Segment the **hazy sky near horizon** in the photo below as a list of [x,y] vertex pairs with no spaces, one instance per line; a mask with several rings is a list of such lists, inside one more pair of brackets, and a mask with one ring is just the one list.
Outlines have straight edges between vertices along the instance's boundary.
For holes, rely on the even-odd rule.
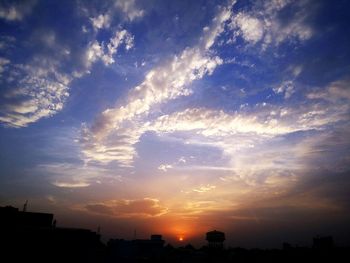
[[30,210],[53,212],[62,225],[95,228],[100,225],[105,236],[133,238],[135,228],[140,238],[159,231],[174,244],[181,235],[186,241],[200,244],[206,231],[219,228],[227,233],[228,244],[246,246],[270,246],[286,241],[303,243],[314,235],[332,235],[341,243],[349,242],[350,196],[350,24],[348,1],[277,0],[265,1],[179,1],[147,0],[85,1],[12,1],[0,0],[0,205],[21,206],[28,198]]

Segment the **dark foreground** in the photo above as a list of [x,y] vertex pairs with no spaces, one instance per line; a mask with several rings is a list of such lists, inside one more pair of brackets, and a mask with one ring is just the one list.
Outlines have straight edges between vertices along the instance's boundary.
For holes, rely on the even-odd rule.
[[223,248],[224,233],[217,231],[207,232],[208,245],[196,250],[192,245],[175,248],[165,242],[160,235],[152,235],[150,239],[139,239],[128,241],[120,239],[112,239],[106,244],[101,243],[99,234],[86,229],[63,228],[57,227],[52,214],[40,213],[33,213],[22,211],[12,207],[0,207],[0,262],[82,262],[86,263],[93,262],[192,262],[311,262],[350,262],[350,248],[335,247],[331,237],[322,237],[314,238],[313,248],[293,247],[288,244],[283,244],[283,249],[265,250],[257,249]]

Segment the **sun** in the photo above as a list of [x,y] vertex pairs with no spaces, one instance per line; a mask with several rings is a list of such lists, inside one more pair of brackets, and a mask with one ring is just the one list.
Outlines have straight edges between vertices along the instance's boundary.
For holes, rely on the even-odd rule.
[[184,239],[184,237],[183,236],[179,236],[178,239],[181,243]]

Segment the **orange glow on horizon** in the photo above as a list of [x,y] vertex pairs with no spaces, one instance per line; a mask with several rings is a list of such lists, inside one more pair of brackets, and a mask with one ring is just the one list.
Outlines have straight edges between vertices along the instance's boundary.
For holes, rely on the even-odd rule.
[[162,233],[162,234],[168,243],[173,244],[180,245],[184,243],[190,243],[195,242],[192,240],[201,240],[203,236],[207,231],[207,228],[205,224],[202,225],[200,221],[196,218],[185,218],[181,215],[173,215],[167,214],[162,217],[158,218],[155,225],[154,223],[154,229],[150,230],[151,231]]

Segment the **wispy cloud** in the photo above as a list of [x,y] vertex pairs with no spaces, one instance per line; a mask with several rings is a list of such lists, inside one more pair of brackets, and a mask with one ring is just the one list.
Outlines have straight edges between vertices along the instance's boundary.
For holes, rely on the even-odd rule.
[[4,102],[0,108],[0,121],[9,126],[16,127],[24,127],[31,123],[35,122],[41,118],[50,116],[56,113],[62,109],[65,102],[69,95],[68,90],[68,86],[72,79],[69,75],[64,74],[57,70],[57,61],[43,58],[37,57],[38,61],[34,61],[29,64],[25,64],[11,65],[7,71],[6,81],[8,86],[13,85],[14,87],[6,91],[3,95]]
[[91,19],[92,24],[95,30],[103,29],[104,28],[110,28],[111,18],[109,14],[101,14],[96,17],[92,18]]
[[217,187],[214,185],[206,184],[208,185],[203,185],[197,188],[194,188],[192,191],[199,193],[203,193],[211,191],[215,189]]
[[30,14],[33,8],[37,1],[35,0],[29,0],[27,1],[1,1],[0,6],[0,18],[9,21],[22,21],[26,16]]
[[84,182],[73,182],[75,181],[69,182],[62,182],[56,181],[52,183],[54,185],[58,187],[67,188],[76,188],[87,187],[91,184]]
[[[0,63],[0,80],[4,88],[0,98],[2,102],[0,108],[0,120],[5,126],[16,127],[25,127],[41,119],[54,115],[62,110],[69,96],[72,82],[77,79],[89,74],[94,64],[101,61],[107,66],[115,63],[115,57],[118,51],[124,46],[127,51],[133,47],[133,36],[126,30],[120,27],[116,30],[114,29],[107,44],[102,41],[98,41],[96,34],[90,32],[89,37],[91,40],[87,42],[81,36],[82,32],[72,32],[76,42],[67,41],[67,35],[62,35],[54,29],[39,29],[32,32],[32,40],[38,47],[28,57],[24,57],[20,62],[17,58],[12,63],[10,51],[6,52],[6,56],[1,58]],[[92,20],[93,26],[104,26],[105,21],[98,21]],[[14,45],[22,45],[23,43],[17,40]]]
[[211,75],[217,66],[223,63],[222,59],[211,54],[210,50],[215,40],[223,31],[225,22],[230,18],[230,7],[223,8],[213,20],[213,24],[208,27],[204,28],[203,36],[197,45],[191,48],[187,48],[178,55],[147,73],[145,80],[139,85],[129,92],[126,103],[106,110],[100,115],[90,129],[84,128],[82,141],[83,151],[88,158],[106,162],[114,160],[118,161],[124,165],[130,165],[135,155],[134,147],[145,130],[144,126],[146,122],[145,118],[155,106],[169,101],[182,96],[187,96],[191,94],[190,84],[194,81],[202,78],[206,75]]
[[99,60],[100,60],[107,66],[114,63],[115,61],[114,57],[117,52],[119,47],[123,44],[125,45],[125,49],[128,50],[133,47],[133,36],[129,32],[125,30],[116,31],[110,39],[109,43],[105,46],[101,43],[96,40],[92,41],[89,45],[86,51],[86,67],[88,71],[91,68],[92,64]]
[[87,187],[96,182],[100,179],[105,176],[109,176],[110,171],[108,169],[90,165],[91,166],[86,166],[82,164],[62,163],[50,163],[46,164],[40,164],[34,169],[41,174],[45,174],[50,181],[50,183],[58,187],[69,188],[76,188]]
[[105,214],[116,217],[120,217],[127,218],[134,217],[138,218],[147,217],[155,217],[160,216],[166,214],[168,210],[166,207],[162,206],[161,202],[157,199],[151,198],[142,198],[144,199],[126,200],[128,199],[113,200],[107,201],[103,203],[95,204],[89,204],[85,206],[85,209],[90,212],[101,214]]
[[[236,42],[237,37],[241,37],[246,42],[251,45],[260,44],[263,50],[270,46],[277,46],[286,41],[304,41],[310,39],[314,33],[312,27],[306,22],[308,17],[312,11],[307,6],[307,2],[300,2],[296,3],[291,1],[285,0],[282,1],[276,0],[266,1],[262,4],[257,2],[250,10],[240,12],[234,15],[230,25],[233,35],[229,42]],[[297,11],[287,19],[281,19],[280,12],[292,7]]]
[[119,0],[115,2],[115,6],[122,11],[127,18],[128,20],[132,21],[143,16],[145,12],[144,10],[137,6],[137,1],[133,0]]

